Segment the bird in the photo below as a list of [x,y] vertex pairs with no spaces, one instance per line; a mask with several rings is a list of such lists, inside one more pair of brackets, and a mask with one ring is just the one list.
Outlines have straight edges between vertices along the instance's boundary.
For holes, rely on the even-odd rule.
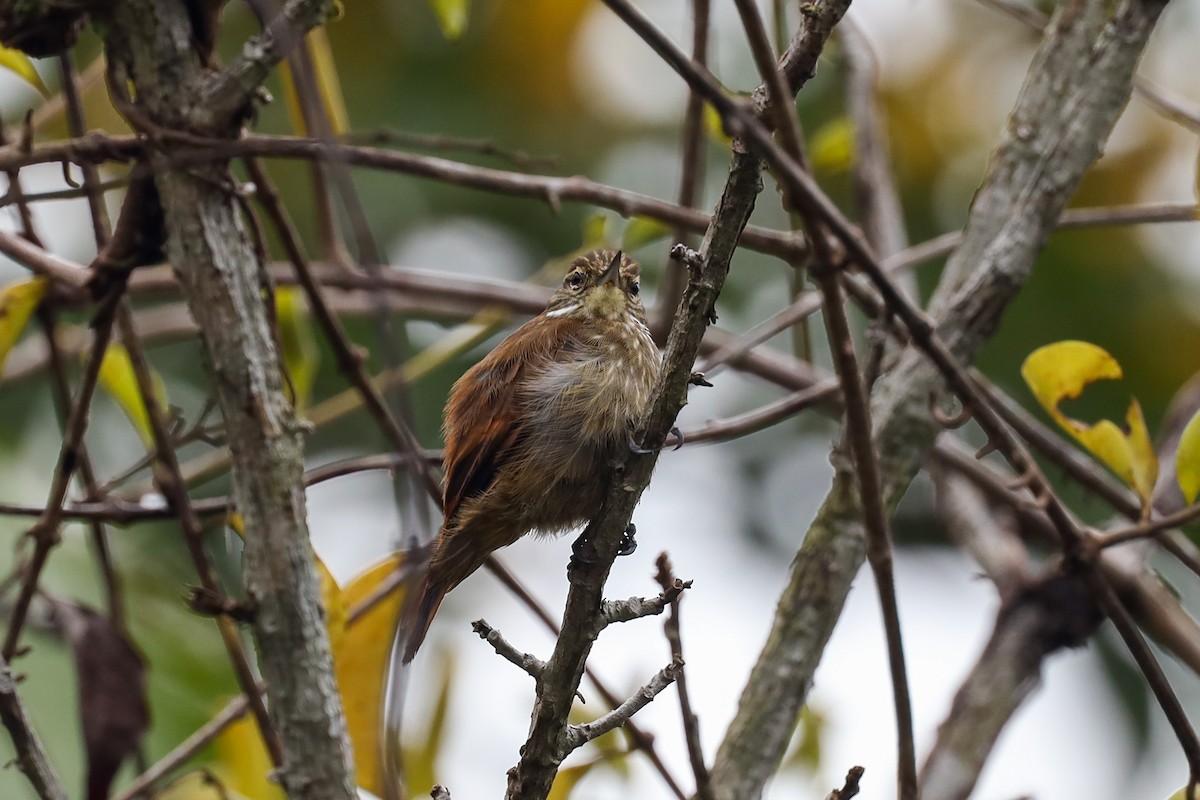
[[[591,519],[599,512],[606,489],[603,471],[623,447],[643,452],[633,441],[634,429],[649,405],[662,360],[648,328],[640,291],[639,264],[620,250],[598,249],[576,257],[544,311],[511,333],[452,386],[443,415],[444,456],[443,523],[433,541],[427,571],[406,612],[403,664],[412,662],[445,595],[478,569],[492,552],[513,543],[531,531],[558,535]],[[623,549],[632,552],[633,526]]]

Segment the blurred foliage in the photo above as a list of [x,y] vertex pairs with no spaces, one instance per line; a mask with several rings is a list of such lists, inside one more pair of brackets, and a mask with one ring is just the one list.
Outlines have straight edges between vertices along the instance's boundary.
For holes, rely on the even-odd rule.
[[[620,72],[642,45],[628,38],[598,36],[605,12],[596,0],[361,0],[306,41],[334,132],[399,131],[486,140],[499,148],[555,158],[554,174],[580,175],[669,200],[677,192],[680,124],[660,111],[685,97],[679,81],[636,109],[633,96],[655,76]],[[1194,310],[1195,283],[1184,283],[1135,228],[1056,232],[978,366],[1032,409],[1035,401],[1019,380],[1025,356],[1048,342],[1071,338],[1095,342],[1128,368],[1118,409],[1136,395],[1152,431],[1174,392],[1200,364],[1200,317]],[[1012,96],[1037,38],[970,3],[946,3],[939,10],[951,35],[913,49],[911,30],[903,54],[883,43],[880,88],[909,238],[918,243],[961,225]],[[660,281],[669,244],[659,225],[567,203],[559,212],[540,201],[476,192],[398,174],[352,172],[373,236],[389,262],[521,279],[588,240],[620,242],[643,260],[648,290]],[[203,723],[236,688],[212,622],[186,613],[179,597],[195,578],[175,525],[155,523],[112,530],[113,556],[129,596],[129,633],[145,655],[153,720],[144,749],[155,760]],[[0,385],[0,500],[41,502],[60,443],[47,379]],[[1158,172],[1194,166],[1195,144],[1134,103],[1138,129],[1093,168],[1071,205],[1088,206],[1164,200],[1151,178]],[[21,689],[67,786],[82,786],[83,769],[69,652],[57,637],[36,629],[17,668],[28,676]],[[422,444],[437,445],[441,405],[450,384],[476,357],[481,343],[511,322],[506,312],[490,309],[431,345],[415,325],[407,361],[416,429]],[[842,90],[842,59],[833,47],[800,97],[799,111],[824,187],[853,214],[847,166],[854,153]],[[395,610],[391,599],[340,635],[338,670],[343,689],[356,676],[346,707],[363,771],[379,706],[379,671]],[[352,395],[294,292],[279,292],[281,337],[298,401],[312,397],[307,414]],[[720,303],[721,325],[742,330],[787,303],[789,267],[761,254],[739,252]],[[143,456],[145,431],[136,403],[120,400],[131,377],[117,361],[104,385],[124,411],[98,404],[88,441],[103,481]],[[82,526],[69,524],[47,571],[45,586],[81,602],[99,604],[103,595]],[[178,341],[154,346],[149,356],[184,417],[192,418],[208,394],[197,345]],[[311,167],[277,160],[268,164],[313,259],[333,256],[322,237]],[[309,436],[310,458],[389,449],[375,425],[354,404]],[[444,741],[455,656],[445,655],[432,721],[407,754],[417,791],[432,783]],[[107,99],[96,35],[85,33],[76,52],[88,124],[115,134],[129,130]],[[755,436],[728,449],[730,468],[753,486],[785,456],[789,435]],[[288,72],[281,70],[267,86],[281,100],[264,106],[254,126],[264,132],[307,131]],[[0,363],[27,320],[37,281],[0,293]],[[730,91],[746,91],[757,82],[736,26],[726,26],[737,38],[720,40],[718,74]],[[730,142],[710,115],[701,208],[711,208],[725,174]],[[257,28],[244,4],[225,8],[219,52],[228,59]],[[565,796],[600,763],[619,769],[625,758],[607,744],[564,772],[554,790]],[[32,123],[40,141],[66,136],[62,99],[56,94],[36,108]],[[790,759],[806,765],[819,763],[823,718],[808,715]],[[64,237],[53,241],[86,261],[91,230],[65,231],[58,205],[38,223]],[[1112,400],[1099,385],[1062,409],[1079,420],[1111,417]],[[902,545],[937,531],[926,503],[916,502],[896,530]],[[219,764],[253,756],[251,745],[228,739],[202,755],[201,762]],[[645,2],[677,41],[686,41],[679,3]],[[749,519],[740,534],[748,547],[777,547],[797,532],[771,537]],[[370,320],[348,319],[351,338],[372,351],[367,366],[378,368]],[[509,169],[513,165],[490,155],[430,148],[440,156]],[[786,229],[788,221],[774,203],[762,202],[752,222]],[[1067,497],[1086,520],[1106,516],[1106,507],[1072,491]],[[0,797],[27,797],[22,776],[0,771]],[[935,286],[940,263],[919,267],[916,280],[923,297]],[[24,115],[30,91],[3,106],[10,126]],[[0,531],[18,543],[29,521],[2,517]],[[355,580],[339,593],[344,611],[357,603],[366,585]],[[236,562],[212,537],[222,566],[235,586]],[[0,571],[8,572],[24,552],[18,546],[0,553]],[[1179,468],[1187,491],[1197,492],[1196,464]],[[630,97],[625,112],[601,102],[606,92]],[[266,762],[242,767],[260,781],[246,791],[261,792]],[[175,789],[212,791],[197,772]],[[195,490],[198,497],[228,490],[220,478]],[[208,445],[193,442],[182,452],[185,459],[208,453]],[[482,229],[510,246],[475,240]],[[254,738],[252,722],[227,735]],[[65,323],[86,324],[82,312],[67,312]],[[55,90],[54,64],[43,69]],[[364,573],[381,581],[383,565]],[[735,393],[730,408],[750,401]],[[142,433],[133,437],[122,414]],[[361,256],[351,236],[346,249]]]

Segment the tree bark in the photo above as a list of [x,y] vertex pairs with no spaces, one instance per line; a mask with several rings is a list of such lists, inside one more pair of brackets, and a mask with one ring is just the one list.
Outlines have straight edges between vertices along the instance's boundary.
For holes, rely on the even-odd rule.
[[[241,221],[227,162],[180,166],[171,157],[189,135],[235,137],[240,127],[249,73],[260,77],[284,52],[278,30],[248,43],[238,64],[253,56],[254,70],[238,69],[239,81],[221,81],[196,39],[188,4],[177,0],[126,0],[114,4],[102,23],[114,86],[118,94],[128,82],[136,99],[126,110],[132,123],[151,139],[149,156],[166,221],[168,257],[200,331],[205,362],[224,419],[233,468],[233,498],[245,524],[244,577],[246,596],[255,609],[254,627],[263,675],[269,686],[270,712],[285,752],[278,778],[290,798],[345,799],[355,797],[352,763],[308,535],[303,484],[303,431],[287,395],[267,304],[271,298],[270,282]],[[320,22],[328,9],[326,2],[291,2],[280,19],[306,29]],[[212,87],[225,85],[243,97],[243,103],[216,102]],[[221,119],[213,117],[213,108],[226,109]]]

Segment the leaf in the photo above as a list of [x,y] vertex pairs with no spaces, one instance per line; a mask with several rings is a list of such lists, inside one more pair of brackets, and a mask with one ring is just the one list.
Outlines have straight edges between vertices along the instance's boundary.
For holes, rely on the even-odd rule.
[[1094,455],[1110,467],[1120,478],[1133,487],[1141,499],[1144,512],[1148,511],[1158,469],[1158,464],[1140,405],[1136,399],[1132,399],[1126,414],[1127,433],[1110,420],[1102,420],[1092,425],[1069,418],[1058,408],[1062,401],[1079,397],[1086,387],[1095,381],[1120,379],[1123,373],[1118,363],[1108,352],[1097,346],[1086,342],[1067,340],[1040,347],[1029,355],[1022,366],[1022,375],[1036,398],[1061,427],[1073,436]]
[[[336,678],[341,692],[351,741],[355,755],[356,774],[359,784],[370,792],[382,796],[384,791],[380,762],[381,748],[379,738],[383,723],[384,691],[393,640],[403,600],[403,592],[397,589],[360,616],[345,630],[340,643],[333,646]],[[397,553],[383,559],[353,579],[341,593],[342,609],[353,609],[372,596],[381,585],[402,566],[403,556]]]
[[705,102],[703,106],[703,121],[705,130],[710,139],[720,142],[728,146],[732,144],[732,138],[726,131],[723,120],[718,110],[711,103]]
[[625,229],[622,242],[622,249],[627,252],[635,250],[646,245],[665,238],[671,233],[671,228],[662,222],[645,217],[637,216],[632,219]]
[[785,758],[783,764],[784,768],[797,768],[811,774],[818,770],[821,762],[822,742],[827,725],[826,717],[820,712],[806,705],[802,711],[797,726],[791,751]]
[[19,338],[33,312],[45,295],[49,284],[45,278],[34,278],[8,285],[0,293],[0,375],[9,353]]
[[428,0],[444,36],[448,41],[457,41],[465,31],[468,19],[470,0]]
[[87,763],[87,800],[105,800],[114,777],[124,759],[135,751],[150,720],[146,696],[144,661],[131,641],[105,617],[90,608],[67,601],[55,600],[52,606],[72,651],[79,681],[80,710]]
[[274,768],[255,720],[250,716],[245,716],[232,724],[219,735],[214,743],[217,762],[215,770],[227,787],[242,796],[256,800],[285,800],[285,795],[280,786],[269,779]]
[[330,644],[331,652],[335,654],[342,648],[346,632],[347,610],[344,594],[325,563],[313,553],[318,576],[320,593],[325,616],[325,621]]
[[[325,28],[315,28],[305,37],[303,45],[308,51],[312,62],[321,103],[326,113],[333,136],[341,136],[349,130],[348,114],[337,69]],[[284,98],[293,130],[300,135],[313,136],[322,133],[310,131],[298,95],[294,77],[286,60],[282,65],[281,75]]]
[[297,287],[279,287],[275,296],[277,321],[284,362],[295,395],[294,400],[297,410],[307,407],[316,377],[320,359],[320,351],[305,304],[302,290]]
[[852,120],[848,117],[842,116],[834,119],[818,128],[812,135],[809,145],[810,158],[814,169],[830,173],[841,173],[849,170],[855,157],[855,128]]
[[548,795],[548,800],[566,800],[574,790],[579,782],[597,765],[605,761],[605,757],[602,756],[583,763],[560,769],[554,778],[550,793]]
[[605,246],[608,240],[608,218],[603,214],[594,214],[585,220],[582,239],[581,250],[587,250]]
[[49,89],[45,84],[28,56],[19,50],[7,47],[0,46],[0,66],[8,69],[27,82],[43,96],[48,98],[51,93]]
[[1197,412],[1186,425],[1182,433],[1176,456],[1176,471],[1178,484],[1188,504],[1193,503],[1200,492],[1200,412]]
[[242,800],[243,796],[239,793],[231,792],[218,774],[206,769],[195,769],[174,779],[164,788],[153,793],[154,800]]
[[[103,357],[99,375],[99,385],[117,402],[148,447],[153,444],[154,438],[148,411],[138,386],[137,380],[130,357],[124,346],[117,343],[110,343]],[[167,401],[166,387],[158,373],[151,368],[151,381],[160,407],[166,407]]]

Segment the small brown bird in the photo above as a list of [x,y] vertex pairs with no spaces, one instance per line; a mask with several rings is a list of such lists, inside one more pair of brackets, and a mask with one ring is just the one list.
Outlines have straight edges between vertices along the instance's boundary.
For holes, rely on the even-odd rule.
[[407,614],[404,664],[412,661],[444,596],[477,569],[492,551],[511,544],[533,529],[545,534],[560,533],[588,520],[599,511],[605,490],[602,472],[620,449],[633,446],[632,429],[648,406],[660,366],[660,356],[647,327],[639,290],[639,265],[619,251],[598,249],[577,258],[544,312],[516,330],[458,380],[451,390],[444,414],[444,522],[434,542],[427,575]]

